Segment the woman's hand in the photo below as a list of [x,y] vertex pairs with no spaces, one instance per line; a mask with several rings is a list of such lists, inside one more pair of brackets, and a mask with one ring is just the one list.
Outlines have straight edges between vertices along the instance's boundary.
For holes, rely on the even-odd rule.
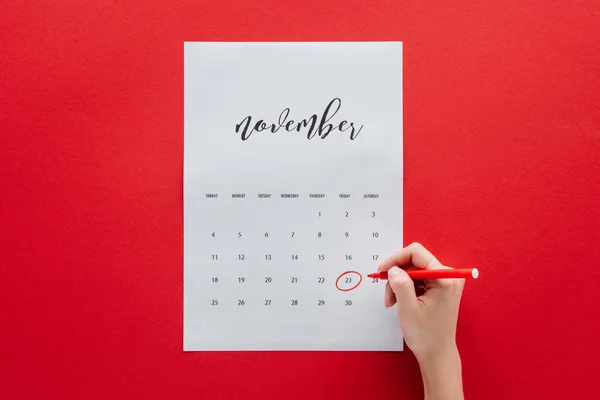
[[417,297],[414,283],[402,268],[435,269],[447,269],[424,247],[418,243],[413,243],[384,260],[379,266],[378,271],[388,271],[388,280],[385,291],[385,304],[387,308],[397,304],[401,328],[405,342],[415,355],[420,365],[424,383],[426,399],[463,399],[461,372],[461,363],[455,339],[459,307],[465,279],[445,279],[425,281],[425,292]]

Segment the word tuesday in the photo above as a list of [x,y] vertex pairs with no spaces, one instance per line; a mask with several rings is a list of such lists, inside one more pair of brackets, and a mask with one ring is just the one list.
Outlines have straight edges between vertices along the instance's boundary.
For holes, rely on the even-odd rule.
[[261,119],[253,123],[252,116],[245,117],[235,128],[236,133],[241,133],[241,139],[245,141],[255,132],[259,132],[268,130],[273,133],[283,129],[289,132],[294,131],[300,132],[304,128],[308,128],[307,133],[307,139],[311,139],[317,135],[322,139],[328,136],[332,131],[337,130],[341,132],[350,131],[350,139],[354,140],[362,130],[363,125],[356,129],[354,123],[346,120],[333,124],[328,122],[334,117],[341,107],[341,99],[335,98],[329,102],[321,117],[318,126],[317,124],[318,116],[315,114],[298,122],[291,120],[287,120],[290,112],[290,108],[285,108],[280,115],[277,124],[268,124]]

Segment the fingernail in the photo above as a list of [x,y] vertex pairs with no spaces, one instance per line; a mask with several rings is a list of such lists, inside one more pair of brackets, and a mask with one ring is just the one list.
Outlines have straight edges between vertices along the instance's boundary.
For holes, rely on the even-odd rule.
[[393,276],[394,276],[400,273],[400,269],[396,266],[394,266],[388,270],[388,277]]

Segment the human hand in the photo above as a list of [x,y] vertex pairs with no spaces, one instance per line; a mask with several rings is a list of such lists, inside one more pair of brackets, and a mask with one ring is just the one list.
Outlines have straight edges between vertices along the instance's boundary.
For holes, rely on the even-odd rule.
[[385,288],[385,306],[390,307],[397,303],[401,329],[407,346],[412,350],[420,365],[423,377],[426,399],[462,399],[461,363],[455,340],[459,306],[464,285],[464,279],[442,279],[425,281],[425,293],[417,297],[414,283],[402,268],[432,269],[447,269],[424,247],[418,243],[412,243],[386,259],[378,267],[378,271],[388,271],[388,281]]

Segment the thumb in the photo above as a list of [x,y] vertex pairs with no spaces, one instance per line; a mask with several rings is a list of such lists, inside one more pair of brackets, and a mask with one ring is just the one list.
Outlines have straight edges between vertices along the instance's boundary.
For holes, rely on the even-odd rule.
[[418,303],[413,282],[406,272],[396,266],[394,266],[388,270],[388,282],[396,297],[400,318],[411,318],[416,312],[418,308]]

